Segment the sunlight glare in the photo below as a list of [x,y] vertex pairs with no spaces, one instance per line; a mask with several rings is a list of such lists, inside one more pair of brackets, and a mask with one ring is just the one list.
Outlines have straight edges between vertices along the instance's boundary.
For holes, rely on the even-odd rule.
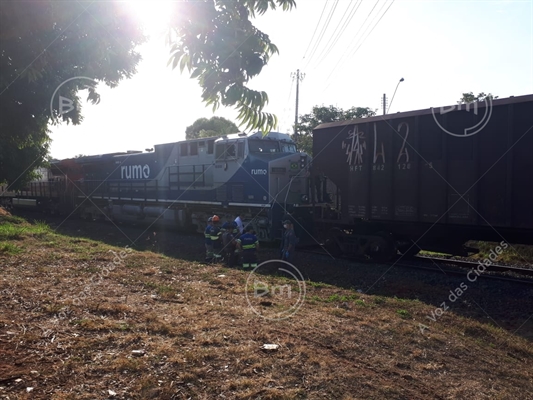
[[151,35],[159,33],[167,28],[170,19],[171,13],[173,6],[173,2],[164,0],[160,1],[132,0],[127,2],[131,9],[134,15],[142,24],[146,34]]

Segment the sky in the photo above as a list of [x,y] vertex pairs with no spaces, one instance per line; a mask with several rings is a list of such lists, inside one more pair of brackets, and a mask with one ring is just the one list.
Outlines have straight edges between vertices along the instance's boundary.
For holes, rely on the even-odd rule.
[[[389,103],[397,87],[389,112],[393,113],[455,104],[464,92],[491,93],[502,98],[533,93],[533,1],[493,1],[327,0],[296,0],[298,6],[290,12],[270,11],[252,22],[268,35],[281,53],[272,57],[268,65],[250,83],[250,88],[267,91],[270,101],[265,110],[279,116],[279,132],[291,132],[294,121],[296,85],[290,74],[298,69],[305,74],[300,84],[299,115],[309,113],[314,105],[332,105],[346,109],[354,106],[375,108],[380,114],[383,93],[387,94]],[[221,107],[215,113],[201,102],[201,90],[196,81],[167,66],[169,51],[165,44],[163,30],[171,5],[164,1],[130,1],[132,17],[140,18],[150,39],[138,48],[143,58],[138,67],[138,73],[115,88],[98,85],[101,100],[98,105],[83,104],[84,122],[77,126],[63,124],[52,127],[51,157],[62,159],[76,156],[152,148],[154,144],[174,142],[185,139],[185,129],[198,118],[216,115],[235,121],[238,113],[233,109]]]

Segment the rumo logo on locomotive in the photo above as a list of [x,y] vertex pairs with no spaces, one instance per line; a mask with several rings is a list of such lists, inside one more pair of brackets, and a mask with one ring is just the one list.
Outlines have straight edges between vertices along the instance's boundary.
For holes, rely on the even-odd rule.
[[149,179],[150,175],[150,169],[149,165],[145,164],[144,166],[139,165],[135,165],[121,166],[121,179]]

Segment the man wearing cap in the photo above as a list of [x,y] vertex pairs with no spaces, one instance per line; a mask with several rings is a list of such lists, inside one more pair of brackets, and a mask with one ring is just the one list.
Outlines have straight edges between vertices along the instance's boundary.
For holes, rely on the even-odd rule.
[[288,262],[292,262],[294,258],[295,247],[298,241],[298,239],[295,234],[293,227],[292,221],[286,220],[282,223],[285,230],[283,234],[281,246],[281,259]]
[[253,268],[257,267],[257,251],[259,248],[259,243],[257,237],[252,233],[253,229],[251,225],[244,228],[244,234],[240,236],[237,242],[239,246],[242,250],[242,260],[244,269]]

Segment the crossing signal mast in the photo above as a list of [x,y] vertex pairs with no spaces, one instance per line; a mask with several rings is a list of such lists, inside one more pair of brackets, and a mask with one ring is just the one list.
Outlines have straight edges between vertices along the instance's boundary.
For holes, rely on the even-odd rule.
[[295,138],[296,138],[298,134],[297,129],[298,121],[298,117],[299,95],[299,82],[303,80],[305,76],[305,74],[304,73],[300,73],[300,69],[297,69],[296,73],[292,72],[291,76],[293,80],[296,79],[296,98],[295,113],[294,132]]

